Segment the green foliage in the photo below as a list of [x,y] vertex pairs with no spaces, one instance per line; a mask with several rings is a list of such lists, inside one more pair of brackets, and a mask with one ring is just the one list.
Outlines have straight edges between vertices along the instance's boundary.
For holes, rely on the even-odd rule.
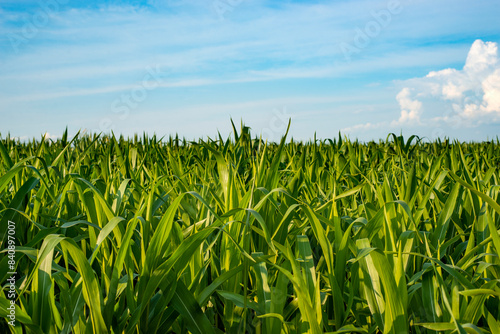
[[[285,141],[286,135],[278,145],[251,138],[249,128],[243,125],[239,134],[233,124],[235,138],[190,142],[177,138],[94,136],[78,135],[68,142],[67,132],[62,140],[21,142],[8,137],[0,140],[0,272],[2,288],[0,295],[0,331],[16,333],[434,333],[500,333],[500,207],[499,188],[500,142],[463,143],[438,140],[429,144],[412,135],[408,140],[391,133],[385,141],[364,143],[343,138],[310,142]],[[15,222],[16,328],[8,325],[9,290],[8,221]]]

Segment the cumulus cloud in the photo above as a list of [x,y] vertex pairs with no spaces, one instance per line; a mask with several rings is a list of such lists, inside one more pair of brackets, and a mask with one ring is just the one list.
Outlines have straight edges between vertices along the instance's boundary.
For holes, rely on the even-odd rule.
[[401,115],[398,121],[393,121],[391,125],[395,126],[402,124],[421,124],[420,116],[422,105],[423,104],[419,101],[411,98],[411,89],[404,87],[396,97],[401,109]]
[[403,87],[396,97],[400,107],[400,117],[390,124],[394,126],[400,125],[417,124],[423,125],[438,122],[444,122],[456,128],[467,126],[473,126],[487,122],[500,122],[500,63],[497,43],[475,40],[470,49],[464,67],[459,70],[450,68],[428,73],[425,77],[411,79],[403,82]]

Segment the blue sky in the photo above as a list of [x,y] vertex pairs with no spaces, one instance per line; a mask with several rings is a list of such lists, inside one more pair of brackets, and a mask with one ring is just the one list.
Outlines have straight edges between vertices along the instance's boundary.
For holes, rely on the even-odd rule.
[[0,0],[0,134],[28,138],[46,133],[53,138],[61,135],[67,125],[72,134],[81,129],[93,132],[137,133],[178,134],[190,139],[222,133],[227,136],[231,130],[230,117],[238,123],[242,119],[255,133],[271,140],[278,140],[286,128],[286,119],[292,118],[291,134],[294,138],[306,140],[317,134],[320,138],[336,137],[339,131],[351,137],[366,140],[385,138],[389,132],[417,135],[431,139],[444,136],[465,140],[487,140],[500,134],[500,66],[498,47],[500,41],[499,6],[497,1],[429,1],[425,0],[353,1],[165,0],[134,1]]

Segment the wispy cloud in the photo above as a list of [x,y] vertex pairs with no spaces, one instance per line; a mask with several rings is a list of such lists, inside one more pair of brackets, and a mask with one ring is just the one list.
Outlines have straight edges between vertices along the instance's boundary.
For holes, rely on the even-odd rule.
[[371,130],[376,129],[385,128],[389,125],[388,124],[387,122],[381,122],[375,123],[367,122],[369,123],[358,124],[350,127],[346,127],[342,129],[341,130],[342,133],[349,133],[358,131]]

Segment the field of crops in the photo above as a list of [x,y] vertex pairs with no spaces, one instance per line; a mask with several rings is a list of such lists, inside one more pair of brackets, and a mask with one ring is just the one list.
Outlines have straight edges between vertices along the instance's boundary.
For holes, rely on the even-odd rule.
[[0,140],[0,272],[2,288],[0,295],[0,333],[254,333],[500,333],[500,232],[500,142],[460,143],[442,139],[431,142],[391,135],[385,141],[364,143],[340,137],[331,140],[300,142],[284,138],[280,143],[266,143],[253,136],[244,125],[229,138],[206,139],[192,142],[176,138],[94,136],[80,135],[55,141],[41,140],[22,143],[5,136]]

